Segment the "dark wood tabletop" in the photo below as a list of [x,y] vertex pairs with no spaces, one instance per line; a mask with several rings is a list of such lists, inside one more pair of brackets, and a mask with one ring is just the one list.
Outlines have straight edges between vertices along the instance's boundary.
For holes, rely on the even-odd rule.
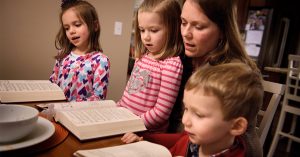
[[51,149],[36,153],[37,154],[33,154],[34,156],[39,157],[55,157],[62,156],[66,157],[73,156],[73,153],[80,149],[90,149],[101,148],[110,146],[114,146],[123,144],[120,139],[121,137],[122,136],[118,136],[108,137],[99,139],[89,140],[91,141],[80,142],[74,135],[70,134],[68,136],[62,143]]

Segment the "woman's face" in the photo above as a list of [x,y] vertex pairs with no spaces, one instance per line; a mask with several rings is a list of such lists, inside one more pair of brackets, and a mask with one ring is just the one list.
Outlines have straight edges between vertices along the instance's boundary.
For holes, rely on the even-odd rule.
[[219,42],[221,37],[221,33],[218,26],[207,17],[201,7],[193,0],[186,0],[183,6],[181,16],[182,23],[181,26],[181,32],[184,42],[185,50],[185,54],[190,57],[201,57],[214,50],[217,46]]

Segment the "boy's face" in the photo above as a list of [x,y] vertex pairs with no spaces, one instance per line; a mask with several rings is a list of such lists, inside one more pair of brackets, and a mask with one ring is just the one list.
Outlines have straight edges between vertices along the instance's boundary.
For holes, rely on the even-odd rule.
[[185,90],[184,93],[183,104],[184,102],[184,112],[182,120],[184,127],[185,131],[188,133],[190,141],[195,144],[210,146],[211,144],[212,148],[217,147],[223,145],[227,142],[231,141],[233,136],[229,133],[233,124],[233,121],[223,121],[223,114],[221,110],[221,103],[217,97],[213,95],[204,95],[204,91],[201,89],[196,91],[193,89],[189,91]]

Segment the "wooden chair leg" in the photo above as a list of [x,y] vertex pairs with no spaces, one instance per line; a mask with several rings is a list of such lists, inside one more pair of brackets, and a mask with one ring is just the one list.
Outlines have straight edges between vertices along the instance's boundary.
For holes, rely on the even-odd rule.
[[276,130],[275,134],[272,141],[269,151],[267,155],[267,157],[273,157],[273,155],[277,147],[278,142],[280,138],[280,133],[283,127],[283,124],[285,120],[286,112],[283,110],[282,109],[280,116]]

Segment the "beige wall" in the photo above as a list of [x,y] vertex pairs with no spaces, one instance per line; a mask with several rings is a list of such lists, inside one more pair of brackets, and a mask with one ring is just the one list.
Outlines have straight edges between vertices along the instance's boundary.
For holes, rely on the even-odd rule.
[[[48,79],[52,70],[55,61],[53,57],[57,52],[54,46],[54,39],[59,27],[58,16],[60,9],[60,0],[1,0],[0,3],[0,73],[0,79]],[[100,41],[106,55],[110,58],[111,64],[111,73],[108,95],[108,99],[118,100],[121,96],[126,84],[126,75],[128,60],[131,27],[133,12],[134,0],[88,0],[94,5],[98,12],[100,20],[100,24],[102,29]],[[115,20],[123,23],[122,35],[118,36],[113,34]]]

